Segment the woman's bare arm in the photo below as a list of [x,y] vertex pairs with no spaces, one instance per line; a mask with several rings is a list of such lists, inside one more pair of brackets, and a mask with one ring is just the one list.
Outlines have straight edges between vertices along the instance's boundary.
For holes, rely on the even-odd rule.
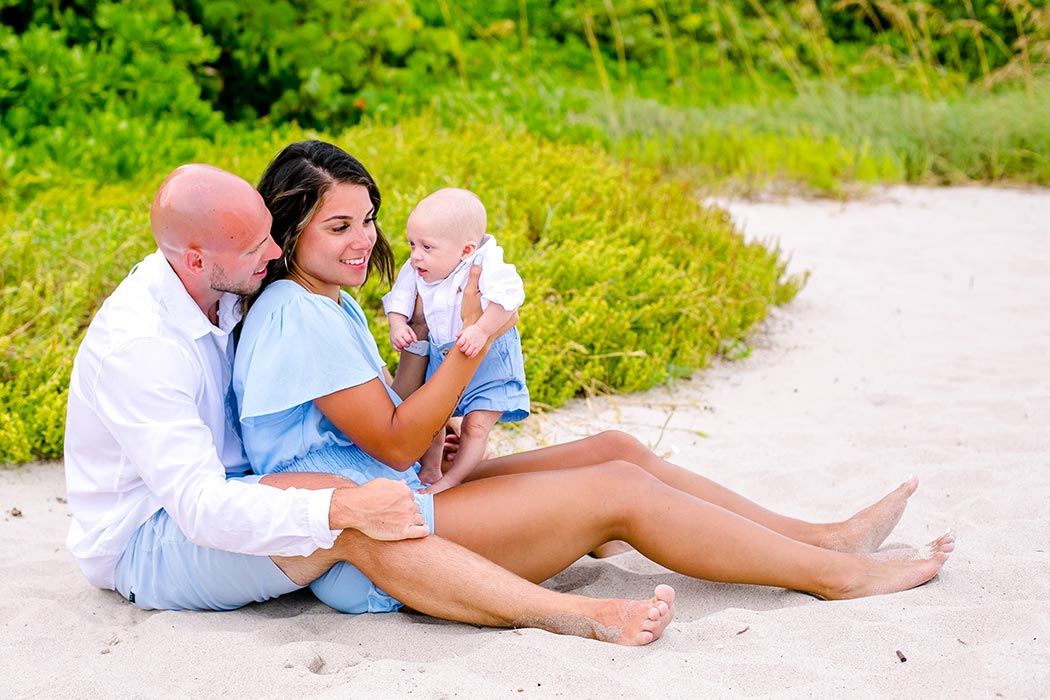
[[[425,451],[438,431],[442,429],[458,402],[492,341],[473,358],[468,358],[459,350],[453,349],[432,378],[395,408],[388,395],[381,379],[377,378],[369,382],[318,398],[313,401],[326,417],[367,453],[395,469],[404,470],[411,466]],[[481,269],[474,266],[464,293],[464,323],[474,323],[481,313],[477,279]],[[517,321],[516,315],[505,325],[504,332]]]
[[[404,400],[423,385],[429,358],[402,351],[398,364],[397,372],[390,384],[393,390]],[[414,311],[408,322],[418,340],[428,340],[428,331],[420,297],[417,296]]]

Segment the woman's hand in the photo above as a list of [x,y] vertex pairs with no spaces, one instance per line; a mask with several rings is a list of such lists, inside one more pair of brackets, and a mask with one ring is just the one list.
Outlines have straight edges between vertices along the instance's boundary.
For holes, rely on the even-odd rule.
[[[479,284],[482,268],[479,262],[471,265],[468,277],[462,291],[461,316],[464,328],[474,325],[480,320],[483,313]],[[518,321],[518,314],[515,310],[506,322],[488,337],[489,342],[500,336],[511,328],[515,326]]]
[[481,295],[479,284],[482,268],[476,257],[469,271],[468,277],[462,290],[461,318],[464,328],[476,324],[483,312],[481,304]]
[[415,340],[428,340],[428,329],[423,308],[422,298],[417,293],[414,309],[410,319],[408,321],[408,326],[415,336]]

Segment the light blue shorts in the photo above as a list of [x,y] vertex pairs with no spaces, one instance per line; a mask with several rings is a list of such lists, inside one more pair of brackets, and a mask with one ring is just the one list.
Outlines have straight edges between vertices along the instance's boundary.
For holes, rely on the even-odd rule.
[[[462,416],[477,410],[501,412],[500,422],[511,422],[524,420],[530,413],[530,398],[526,383],[520,336],[516,328],[512,328],[493,341],[488,353],[479,366],[454,412],[453,416]],[[431,344],[426,379],[430,379],[456,341],[452,341],[442,345]]]
[[269,557],[228,552],[197,545],[188,540],[166,511],[160,510],[137,529],[118,563],[115,574],[115,587],[126,599],[143,609],[190,610],[232,610],[253,602],[261,602],[302,588],[290,580]]
[[[416,475],[416,469],[399,472],[382,464],[355,445],[332,445],[311,452],[282,467],[280,471],[329,473],[341,475],[359,484],[378,478],[386,478],[405,481],[411,489],[430,532],[434,533],[434,495],[417,493],[423,487]],[[350,563],[338,563],[309,585],[311,590],[319,600],[339,611],[346,613],[370,613],[392,612],[401,608],[402,604],[374,584],[358,569]]]

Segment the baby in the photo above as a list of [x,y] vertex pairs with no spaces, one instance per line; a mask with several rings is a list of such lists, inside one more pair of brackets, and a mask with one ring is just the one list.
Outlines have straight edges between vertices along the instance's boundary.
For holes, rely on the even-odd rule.
[[[410,260],[403,266],[391,291],[382,298],[389,323],[391,341],[395,349],[429,356],[427,379],[434,373],[454,344],[469,357],[473,357],[524,301],[524,285],[513,265],[503,262],[503,251],[486,232],[486,211],[480,199],[467,189],[445,188],[428,195],[412,210],[407,223],[407,236],[411,250]],[[424,493],[437,493],[462,482],[485,456],[489,432],[497,421],[520,421],[529,415],[529,395],[526,387],[520,337],[515,327],[496,338],[452,415],[463,417],[459,448],[448,471],[442,474],[443,432],[438,435],[420,462],[419,480],[428,485]],[[484,312],[477,322],[463,328],[460,313],[462,291],[472,263],[478,260],[483,267],[479,284]],[[419,342],[407,323],[419,294],[429,332],[429,341]]]

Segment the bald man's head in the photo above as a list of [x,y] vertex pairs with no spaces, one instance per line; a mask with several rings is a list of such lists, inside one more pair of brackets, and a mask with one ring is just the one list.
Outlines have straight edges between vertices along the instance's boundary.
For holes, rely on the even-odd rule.
[[260,195],[246,180],[221,169],[203,163],[180,166],[168,176],[157,191],[150,212],[151,229],[156,242],[166,256],[177,255],[190,248],[224,251],[237,246],[246,233],[251,232],[253,236],[264,226],[268,232],[270,215]]
[[222,169],[202,164],[180,166],[168,176],[157,191],[150,212],[151,229],[158,246],[190,293],[207,313],[222,292],[248,295],[257,292],[265,275],[267,262],[279,256],[280,250],[270,236],[271,216],[261,196],[247,181]]

